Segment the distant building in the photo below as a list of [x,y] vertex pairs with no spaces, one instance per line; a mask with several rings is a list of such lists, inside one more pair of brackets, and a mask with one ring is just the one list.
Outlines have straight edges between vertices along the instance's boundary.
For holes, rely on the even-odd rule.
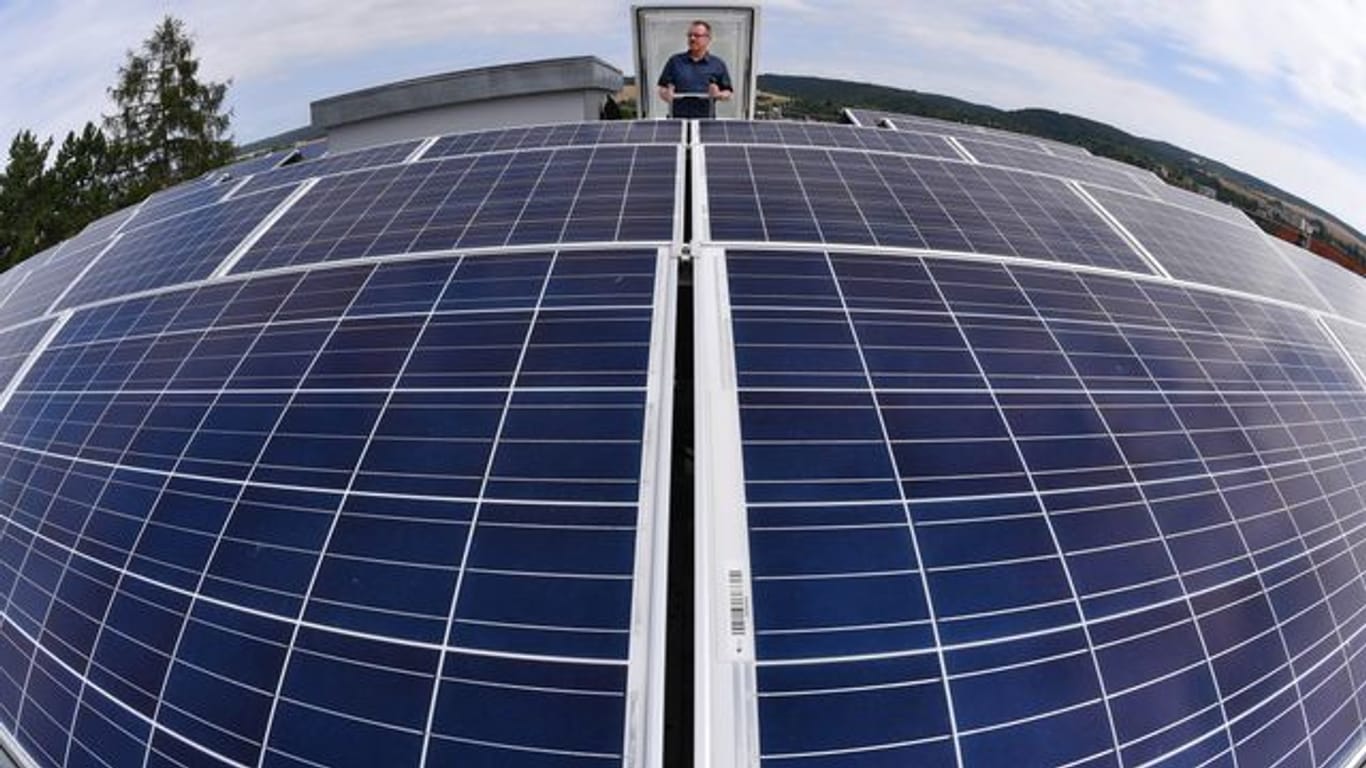
[[515,125],[533,125],[597,120],[605,101],[623,88],[623,72],[597,57],[583,56],[518,63],[452,72],[372,87],[315,101],[310,106],[313,128],[326,133],[332,153],[457,131],[471,131]]

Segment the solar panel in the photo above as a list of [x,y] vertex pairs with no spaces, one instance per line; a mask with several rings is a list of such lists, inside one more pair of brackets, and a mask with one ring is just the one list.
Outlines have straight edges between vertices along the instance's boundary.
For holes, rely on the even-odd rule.
[[514,245],[599,241],[667,241],[674,237],[676,184],[680,157],[675,146],[608,146],[500,153],[392,166],[323,178],[245,253],[235,270],[246,271],[374,255]]
[[53,321],[48,319],[40,320],[0,331],[0,393],[5,390],[19,372],[24,362],[35,348],[51,326]]
[[1030,170],[1102,185],[1115,189],[1145,195],[1149,191],[1126,169],[1094,159],[1082,159],[1008,147],[984,141],[964,138],[959,141],[976,159],[983,163]]
[[276,168],[287,162],[296,155],[297,150],[290,148],[271,151],[230,164],[214,171],[214,177],[220,179],[239,179]]
[[1268,236],[1268,240],[1305,278],[1336,314],[1366,324],[1366,279],[1359,275],[1325,258],[1290,243]]
[[1151,281],[1020,266],[802,251],[730,251],[725,258],[726,285],[698,287],[727,294],[743,458],[744,548],[748,556],[755,686],[748,702],[763,765],[891,764],[1208,765],[1333,764],[1359,739],[1360,668],[1366,600],[1358,565],[1366,394],[1309,316],[1294,310]]
[[328,149],[328,141],[324,138],[298,145],[296,148],[303,160],[313,160],[325,155]]
[[1089,156],[1088,152],[1081,148],[1046,139],[1021,135],[975,125],[925,117],[878,111],[877,110],[848,110],[864,126],[889,125],[896,130],[917,131],[961,138],[972,138],[1022,150],[1056,152],[1067,155]]
[[1142,259],[1062,181],[1049,177],[963,163],[852,151],[758,146],[709,145],[705,148],[710,235],[716,241],[761,241],[875,245],[1005,255],[1144,272],[1149,271]]
[[1145,178],[1145,187],[1158,198],[1170,203],[1195,210],[1224,220],[1237,225],[1245,227],[1251,224],[1247,216],[1239,209],[1202,194],[1198,194],[1169,184],[1155,176]]
[[[582,249],[315,267],[266,276],[220,279],[75,311],[0,414],[0,456],[6,464],[0,582],[7,619],[0,632],[0,716],[26,749],[45,763],[341,765],[552,762],[619,764],[643,759],[641,699],[650,667],[643,636],[650,631],[652,497],[657,446],[646,443],[647,412],[660,412],[664,303],[671,265],[651,250]],[[21,335],[42,326],[25,326],[0,337],[0,368]]]
[[1366,328],[1358,324],[1345,322],[1327,317],[1325,322],[1363,376],[1363,381],[1366,381]]
[[0,327],[23,321],[44,313],[64,294],[82,273],[83,269],[95,259],[109,244],[110,240],[98,234],[109,230],[102,229],[93,233],[84,233],[28,260],[6,273],[5,287],[0,287],[6,299],[0,305]]
[[1173,277],[1280,299],[1325,311],[1327,306],[1311,285],[1266,239],[1265,235],[1249,221],[1237,224],[1180,207],[1102,188],[1092,188],[1091,195],[1142,243]]
[[519,128],[492,130],[442,136],[423,154],[423,158],[430,159],[482,153],[570,146],[613,144],[667,144],[673,146],[683,141],[683,123],[679,121],[626,121],[612,122],[560,124]]
[[421,145],[421,141],[405,141],[374,147],[366,148],[339,154],[328,154],[315,160],[307,160],[253,175],[236,193],[238,197],[273,188],[292,185],[307,178],[335,174],[357,169],[402,163]]
[[60,301],[59,308],[68,308],[121,295],[173,285],[209,277],[219,265],[293,190],[278,188],[262,193],[234,199],[140,226],[136,219],[69,288]]
[[216,181],[204,181],[193,184],[193,189],[187,190],[176,189],[152,195],[138,206],[135,224],[139,227],[201,207],[218,202],[228,196],[231,186],[221,184]]
[[940,136],[909,131],[893,131],[828,124],[769,121],[747,121],[724,120],[699,122],[701,141],[706,144],[769,144],[787,146],[824,146],[904,153],[949,159],[959,159],[959,154]]
[[920,120],[912,131],[784,123],[655,121],[473,132],[306,161],[212,186],[212,174],[103,221],[0,277],[0,740],[41,768],[236,766],[652,766],[685,762],[686,743],[705,766],[1191,766],[1340,768],[1366,754],[1366,332],[1352,283],[1266,241],[1246,219],[1106,188],[1100,177],[1116,171],[1147,189],[1154,178],[1045,142]]

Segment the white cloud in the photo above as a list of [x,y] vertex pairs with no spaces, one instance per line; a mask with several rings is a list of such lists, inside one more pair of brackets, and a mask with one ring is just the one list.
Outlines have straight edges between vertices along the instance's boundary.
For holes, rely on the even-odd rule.
[[[511,44],[516,40],[562,40],[560,49],[587,54],[599,52],[602,38],[627,39],[625,0],[588,0],[571,5],[550,0],[500,0],[491,3],[453,2],[446,0],[376,0],[340,2],[333,0],[241,0],[236,2],[129,0],[111,3],[94,0],[58,0],[37,5],[0,3],[0,50],[7,51],[5,66],[0,68],[0,136],[7,137],[26,127],[43,134],[60,134],[108,111],[106,92],[127,50],[137,48],[165,13],[182,18],[194,36],[204,78],[242,83],[278,79],[291,69],[335,62],[342,66],[360,56],[430,44],[449,44],[450,60],[432,64],[435,69],[495,63],[471,60],[465,52],[477,43]],[[281,98],[299,98],[291,92]]]
[[333,0],[246,0],[242,2],[197,4],[186,20],[201,31],[203,58],[242,78],[279,70],[301,61],[339,58],[398,45],[449,42],[454,59],[462,48],[482,40],[513,37],[577,36],[587,54],[593,52],[601,30],[624,27],[625,10],[609,0],[596,0],[569,5],[551,0],[500,0],[488,3],[456,2],[437,0],[373,0],[363,3],[338,3]]
[[1191,78],[1201,81],[1214,84],[1222,83],[1224,79],[1220,74],[1209,68],[1190,64],[1178,65],[1177,69]]
[[[960,7],[925,3],[913,7],[889,6],[874,0],[861,0],[822,19],[837,48],[816,59],[791,51],[782,51],[783,64],[765,69],[842,77],[952,95],[1009,109],[1042,106],[1105,121],[1134,134],[1169,141],[1247,171],[1323,207],[1365,231],[1366,160],[1359,147],[1327,149],[1287,138],[1267,125],[1248,124],[1219,116],[1204,102],[1193,100],[1145,79],[1146,71],[1113,65],[1074,47],[1066,39],[1076,31],[1055,28],[1070,16],[1081,13],[1076,2],[1057,0],[1028,18],[1051,29],[1054,42],[1041,42],[1013,24],[1003,24],[995,6],[988,12],[964,12]],[[1109,24],[1092,13],[1080,26],[1093,30]],[[1283,115],[1295,115],[1294,106],[1282,105]],[[1309,125],[1307,114],[1294,127]]]
[[[1176,142],[1266,178],[1365,227],[1366,140],[1349,147],[1314,147],[1304,136],[1315,120],[1339,113],[1366,125],[1366,14],[1359,0],[1308,0],[1255,7],[1229,0],[1059,0],[887,3],[876,0],[771,0],[765,3],[761,71],[830,75],[951,95],[1010,108],[1042,106],[1108,121],[1130,132]],[[272,124],[286,113],[303,116],[309,99],[386,79],[531,57],[585,53],[627,64],[629,0],[589,0],[571,5],[549,0],[456,0],[244,0],[228,3],[205,0],[56,0],[44,4],[0,2],[0,48],[8,52],[0,74],[0,141],[24,127],[58,135],[107,110],[105,91],[127,49],[136,47],[166,11],[182,17],[196,36],[206,78],[235,80],[234,94],[251,94],[252,101],[238,103],[238,125],[253,125],[251,138],[301,123]],[[1180,70],[1195,78],[1251,79],[1261,100],[1244,109],[1267,116],[1259,125],[1220,117],[1209,104],[1185,98],[1154,81],[1148,65],[1161,56],[1178,56]],[[336,74],[331,78],[298,77],[297,72]],[[1240,89],[1227,88],[1228,99],[1241,98]]]
[[[1094,39],[1097,29],[1108,39],[1149,34],[1214,68],[1238,71],[1268,87],[1284,88],[1307,105],[1326,112],[1339,113],[1366,127],[1366,6],[1359,0],[1298,0],[1294,2],[1250,4],[1231,0],[1108,0],[1087,5],[1090,29],[1083,33]],[[1034,9],[1042,18],[1057,21],[1075,17],[1077,3],[1072,0],[1039,0]]]

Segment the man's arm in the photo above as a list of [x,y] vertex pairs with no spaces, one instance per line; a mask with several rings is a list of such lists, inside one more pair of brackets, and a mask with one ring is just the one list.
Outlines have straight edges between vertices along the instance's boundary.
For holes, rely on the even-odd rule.
[[719,72],[711,77],[708,86],[708,93],[714,99],[724,101],[730,100],[733,94],[733,89],[730,80],[728,70],[722,61]]
[[676,78],[674,72],[674,59],[670,58],[666,63],[657,82],[657,92],[660,99],[667,103],[672,103],[674,94],[674,85]]

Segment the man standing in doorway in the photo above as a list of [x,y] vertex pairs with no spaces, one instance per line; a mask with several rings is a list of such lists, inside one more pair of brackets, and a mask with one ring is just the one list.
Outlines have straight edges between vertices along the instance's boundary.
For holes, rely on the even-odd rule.
[[675,98],[675,94],[707,94],[711,100],[730,100],[733,90],[726,65],[718,56],[708,53],[711,42],[711,26],[707,21],[697,20],[690,23],[688,35],[688,50],[669,57],[657,83],[659,97],[671,106],[671,116],[677,118],[706,118],[712,116],[711,105],[707,98],[693,97]]

